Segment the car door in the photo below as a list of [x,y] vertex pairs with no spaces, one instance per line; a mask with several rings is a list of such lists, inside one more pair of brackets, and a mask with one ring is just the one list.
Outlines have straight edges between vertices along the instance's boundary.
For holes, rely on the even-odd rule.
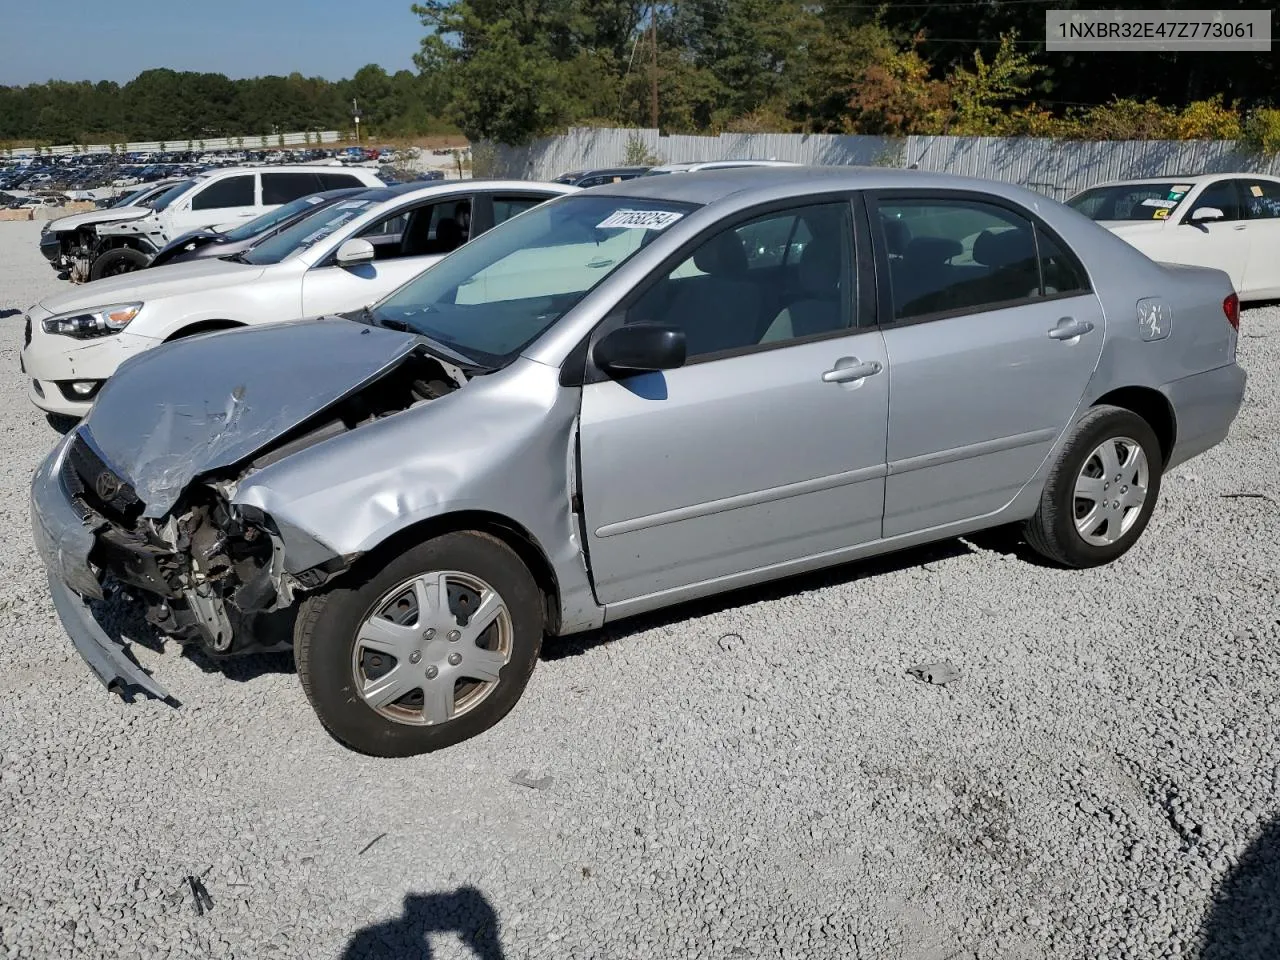
[[304,316],[352,310],[374,303],[467,241],[474,195],[454,194],[444,198],[397,207],[354,235],[373,244],[376,254],[375,261],[345,267],[337,265],[332,253],[307,271],[302,285]]
[[[588,552],[598,599],[611,604],[851,548],[880,537],[883,503],[888,380],[882,336],[860,325],[870,314],[870,248],[864,227],[856,244],[851,202],[843,198],[759,214],[715,232],[659,269],[596,334],[625,322],[662,321],[684,329],[689,357],[682,368],[621,379],[597,378],[583,386],[579,427],[581,475]],[[780,221],[786,234],[802,222],[810,238],[792,283],[786,283],[788,252],[753,269],[746,249],[753,234]]]
[[884,537],[892,537],[986,516],[1004,507],[1035,473],[1076,410],[1098,362],[1104,337],[1102,309],[1079,262],[1061,241],[1025,211],[976,193],[897,191],[876,193],[871,203],[881,281],[882,318],[891,396],[888,426]]
[[[1239,185],[1235,179],[1223,178],[1209,183],[1182,213],[1172,244],[1174,262],[1220,269],[1228,273],[1235,288],[1240,291],[1245,280],[1245,270],[1250,258],[1251,236],[1249,221],[1245,220]],[[1207,209],[1221,210],[1222,216],[1210,219],[1195,220],[1196,213]]]
[[1265,299],[1280,297],[1280,181],[1270,178],[1258,177],[1242,179],[1250,243],[1248,260],[1242,285],[1238,287],[1239,292],[1253,299]]
[[182,202],[179,208],[166,211],[168,234],[172,238],[186,232],[219,224],[232,224],[253,218],[261,212],[258,202],[258,179],[255,173],[245,173],[212,180]]

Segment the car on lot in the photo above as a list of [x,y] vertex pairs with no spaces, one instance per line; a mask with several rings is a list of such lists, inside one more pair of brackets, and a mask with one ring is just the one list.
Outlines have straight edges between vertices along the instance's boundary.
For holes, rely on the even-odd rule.
[[170,264],[210,258],[225,259],[244,252],[306,217],[339,201],[363,192],[362,188],[347,188],[313,194],[294,200],[243,224],[227,229],[208,228],[183,234],[160,250],[146,265],[147,270]]
[[[497,226],[363,311],[192,338],[131,358],[35,474],[32,491],[35,536],[59,614],[76,648],[108,687],[168,695],[96,622],[86,603],[117,583],[162,633],[220,656],[292,644],[303,689],[326,729],[350,748],[386,756],[428,752],[476,735],[499,721],[521,697],[546,635],[575,634],[635,614],[777,578],[999,525],[1023,524],[1030,546],[1056,564],[1079,568],[1108,563],[1132,548],[1153,515],[1164,471],[1220,443],[1240,408],[1246,376],[1235,361],[1239,304],[1222,271],[1160,266],[1078,213],[1014,185],[900,170],[826,168],[718,171],[694,177],[644,178],[560,197]],[[791,235],[805,250],[749,259],[759,233]]]
[[1177,177],[1159,177],[1110,182],[1090,187],[1067,200],[1067,205],[1090,217],[1156,261],[1219,268],[1229,275],[1242,302],[1280,298],[1280,189],[1280,178],[1265,175],[1236,173]]
[[293,167],[230,167],[206,172],[193,177],[180,189],[174,188],[155,201],[145,217],[95,227],[96,243],[91,253],[88,278],[95,280],[141,269],[158,252],[180,235],[206,227],[231,228],[302,196],[331,189],[385,186],[373,171],[302,165]]
[[466,180],[434,185],[406,185],[365,190],[314,213],[251,248],[231,256],[169,265],[107,278],[48,297],[28,310],[28,336],[20,356],[20,368],[28,379],[29,397],[38,408],[58,415],[79,416],[88,410],[102,385],[127,358],[173,340],[217,330],[358,309],[372,303],[488,228],[546,200],[577,190],[565,185],[515,181]]
[[614,183],[636,178],[644,174],[651,167],[643,166],[630,166],[626,167],[601,168],[588,170],[570,171],[556,178],[555,182],[566,183],[586,189],[592,187]]
[[172,188],[188,181],[168,180],[149,185],[129,193],[100,209],[71,215],[46,222],[38,239],[41,253],[54,269],[60,271],[67,270],[77,275],[72,279],[87,280],[92,249],[97,242],[95,228],[101,224],[140,219],[150,213],[155,202]]
[[747,159],[743,160],[726,160],[673,163],[663,164],[649,168],[642,176],[646,177],[711,170],[729,169],[741,167],[750,167],[797,166],[797,164],[787,161]]

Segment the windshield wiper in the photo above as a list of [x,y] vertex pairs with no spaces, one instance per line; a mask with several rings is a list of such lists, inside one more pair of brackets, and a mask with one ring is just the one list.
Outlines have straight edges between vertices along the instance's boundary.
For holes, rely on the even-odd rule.
[[246,257],[247,250],[234,253],[218,258],[224,261],[244,264],[248,264],[252,263]]

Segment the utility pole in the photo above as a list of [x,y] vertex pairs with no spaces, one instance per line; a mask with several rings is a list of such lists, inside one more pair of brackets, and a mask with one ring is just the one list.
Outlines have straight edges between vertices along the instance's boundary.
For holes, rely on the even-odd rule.
[[360,121],[361,117],[358,106],[357,100],[353,97],[352,105],[353,117],[354,121],[357,144],[360,144]]
[[651,127],[656,130],[659,126],[658,84],[657,31],[657,4],[653,3],[651,7],[650,37],[651,41],[651,74],[650,113]]

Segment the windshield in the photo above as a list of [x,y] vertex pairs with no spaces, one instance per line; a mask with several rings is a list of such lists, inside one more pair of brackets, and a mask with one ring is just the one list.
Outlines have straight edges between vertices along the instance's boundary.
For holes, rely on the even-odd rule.
[[153,202],[149,204],[154,211],[163,211],[189,188],[194,182],[194,180],[186,180],[178,183],[162,194]]
[[314,195],[303,197],[281,206],[224,233],[228,240],[235,242],[248,240],[278,225],[307,210],[325,203],[324,198]]
[[372,307],[373,320],[392,326],[404,326],[486,367],[500,367],[558,321],[592,289],[637,252],[693,209],[692,205],[576,195],[535,207],[473,239]]
[[111,205],[111,208],[119,208],[133,205],[138,199],[150,193],[154,188],[150,187],[147,187],[128,193]]
[[285,259],[325,239],[378,204],[379,200],[372,198],[355,198],[324,207],[271,237],[240,256],[245,262],[258,265],[268,265],[280,263]]
[[1192,188],[1192,184],[1167,181],[1101,186],[1086,190],[1069,199],[1067,205],[1096,221],[1143,221],[1168,219]]

